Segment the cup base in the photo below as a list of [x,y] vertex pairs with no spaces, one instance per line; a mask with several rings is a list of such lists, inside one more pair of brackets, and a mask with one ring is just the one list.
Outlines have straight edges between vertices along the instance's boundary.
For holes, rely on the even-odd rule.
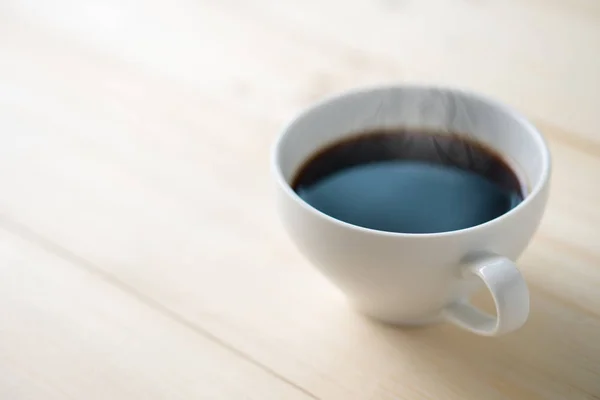
[[357,312],[374,321],[388,325],[404,328],[411,328],[426,327],[424,326],[439,324],[443,322],[443,318],[440,314],[414,318],[404,318],[396,316],[396,317],[388,315],[382,315],[368,311],[358,309]]

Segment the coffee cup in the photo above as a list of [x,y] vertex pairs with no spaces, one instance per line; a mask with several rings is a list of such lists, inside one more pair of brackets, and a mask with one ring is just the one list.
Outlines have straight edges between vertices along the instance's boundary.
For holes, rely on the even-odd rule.
[[[506,105],[482,95],[454,88],[416,85],[392,85],[354,89],[328,98],[306,109],[285,126],[272,148],[271,165],[276,187],[277,209],[284,227],[292,241],[307,259],[347,296],[350,304],[360,312],[379,320],[398,325],[422,325],[446,321],[479,335],[496,336],[516,330],[526,322],[529,312],[529,295],[527,286],[515,262],[528,245],[542,218],[548,197],[551,160],[546,142],[538,130],[522,115]],[[461,229],[440,232],[416,233],[393,232],[356,225],[334,217],[314,207],[298,195],[291,184],[303,164],[323,148],[358,133],[397,127],[431,129],[443,132],[462,132],[497,152],[515,171],[525,188],[522,202],[503,214],[480,224]],[[480,288],[486,288],[494,300],[496,315],[489,314],[471,303],[469,298]]]

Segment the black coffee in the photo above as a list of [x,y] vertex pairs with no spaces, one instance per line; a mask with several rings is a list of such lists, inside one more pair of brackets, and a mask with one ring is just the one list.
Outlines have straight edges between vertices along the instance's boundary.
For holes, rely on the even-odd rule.
[[524,195],[522,187],[516,175],[496,152],[464,135],[403,129],[366,132],[333,144],[319,151],[302,166],[293,181],[292,187],[303,200],[322,212],[347,223],[377,230],[406,233],[435,233],[462,229],[481,224],[500,216],[513,208],[523,200]]

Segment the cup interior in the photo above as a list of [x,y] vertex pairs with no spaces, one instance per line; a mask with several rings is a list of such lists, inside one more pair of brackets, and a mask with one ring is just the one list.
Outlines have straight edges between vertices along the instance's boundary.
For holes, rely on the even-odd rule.
[[274,167],[289,186],[297,171],[308,158],[324,147],[343,138],[376,128],[393,128],[397,127],[427,129],[443,132],[464,134],[490,147],[500,154],[514,170],[521,181],[526,197],[540,188],[548,176],[550,160],[548,150],[543,138],[536,128],[517,112],[498,102],[473,93],[446,88],[411,86],[391,86],[376,88],[360,89],[327,99],[304,111],[287,126],[274,149]]

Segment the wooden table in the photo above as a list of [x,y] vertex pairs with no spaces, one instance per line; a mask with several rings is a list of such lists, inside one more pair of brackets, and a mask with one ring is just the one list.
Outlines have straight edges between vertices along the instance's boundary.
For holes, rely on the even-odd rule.
[[[251,0],[86,0],[7,0],[0,5],[0,400],[78,399],[289,399],[374,400],[411,399],[599,399],[600,391],[600,193],[595,187],[600,181],[600,5],[597,0],[414,1],[404,0]],[[269,146],[284,122],[301,108],[322,97],[353,86],[391,81],[442,83],[481,91],[520,108],[536,122],[551,144],[555,164],[551,200],[539,232],[519,263],[531,289],[532,308],[529,323],[517,333],[497,339],[480,338],[448,325],[406,331],[372,322],[349,310],[340,294],[304,260],[285,236],[274,212],[268,162]]]

